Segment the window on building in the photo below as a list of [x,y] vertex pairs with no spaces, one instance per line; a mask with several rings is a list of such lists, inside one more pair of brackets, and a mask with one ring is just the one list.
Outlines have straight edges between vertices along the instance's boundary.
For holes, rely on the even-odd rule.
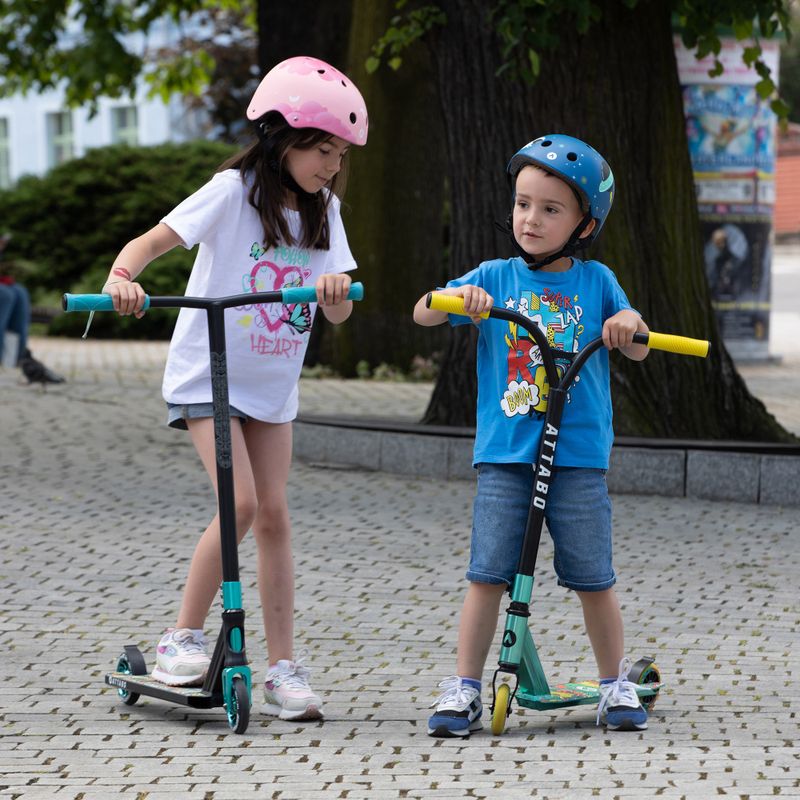
[[138,144],[138,119],[137,108],[134,106],[121,106],[112,108],[112,142],[122,144],[134,145]]
[[74,137],[71,111],[47,113],[48,166],[53,167],[70,159],[74,156]]
[[11,184],[10,164],[9,123],[7,118],[0,118],[0,189],[4,189],[9,188]]

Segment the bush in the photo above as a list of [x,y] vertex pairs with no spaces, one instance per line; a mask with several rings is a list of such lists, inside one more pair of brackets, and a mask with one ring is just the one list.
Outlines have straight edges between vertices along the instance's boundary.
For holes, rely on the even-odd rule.
[[[162,217],[210,178],[219,164],[236,150],[230,145],[199,140],[189,143],[139,147],[118,145],[90,150],[84,157],[61,164],[42,177],[24,176],[13,189],[0,192],[0,227],[14,234],[5,254],[10,262],[17,260],[25,264],[26,283],[36,303],[50,303],[63,292],[99,292],[113,260],[124,244],[154,226]],[[195,254],[178,247],[150,264],[142,279],[145,290],[151,294],[182,294]],[[140,320],[97,314],[92,326],[92,335],[169,337],[177,312],[161,310]],[[74,333],[85,328],[85,315],[61,315],[51,324],[50,333]]]

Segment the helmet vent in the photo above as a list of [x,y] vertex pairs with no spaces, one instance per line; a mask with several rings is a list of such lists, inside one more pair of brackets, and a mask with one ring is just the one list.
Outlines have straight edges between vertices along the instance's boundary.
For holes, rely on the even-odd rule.
[[350,122],[354,124],[355,124],[357,118],[355,113],[353,112],[351,112],[349,116]]
[[549,147],[552,143],[552,141],[548,139],[545,140],[541,142],[541,144],[542,147]]
[[325,72],[325,70],[323,69],[319,69],[317,70],[318,74],[324,74]]
[[568,160],[572,161],[576,161],[579,157],[573,152],[569,152],[566,156]]
[[342,86],[346,87],[347,85],[345,81],[343,79],[341,82]]

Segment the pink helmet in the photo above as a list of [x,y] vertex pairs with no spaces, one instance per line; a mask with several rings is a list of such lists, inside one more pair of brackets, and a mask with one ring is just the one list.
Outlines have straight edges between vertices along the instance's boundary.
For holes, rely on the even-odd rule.
[[368,120],[366,107],[362,96],[356,87],[344,74],[325,62],[311,57],[298,56],[285,60],[270,70],[260,83],[249,105],[247,112],[248,119],[255,120],[272,111],[278,111],[292,128],[316,128],[336,136],[354,145],[363,145],[367,142]]

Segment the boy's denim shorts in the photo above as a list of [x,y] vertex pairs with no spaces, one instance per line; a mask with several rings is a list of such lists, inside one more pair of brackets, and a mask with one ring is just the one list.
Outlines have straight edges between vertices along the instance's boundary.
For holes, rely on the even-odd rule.
[[[547,499],[545,518],[554,546],[554,567],[560,585],[579,591],[602,591],[614,585],[616,578],[612,565],[612,542],[611,505],[603,468],[555,468]],[[506,464],[480,463],[478,467],[478,486],[474,506],[470,561],[466,576],[469,581],[495,584],[504,583],[511,585],[516,574],[529,511],[534,469],[530,464]]]
[[[193,419],[213,417],[213,405],[210,403],[178,404],[167,403],[168,414],[167,423],[169,427],[185,430],[189,429],[186,422],[187,419]],[[231,417],[239,417],[244,424],[249,418],[245,413],[233,406],[229,407]]]

